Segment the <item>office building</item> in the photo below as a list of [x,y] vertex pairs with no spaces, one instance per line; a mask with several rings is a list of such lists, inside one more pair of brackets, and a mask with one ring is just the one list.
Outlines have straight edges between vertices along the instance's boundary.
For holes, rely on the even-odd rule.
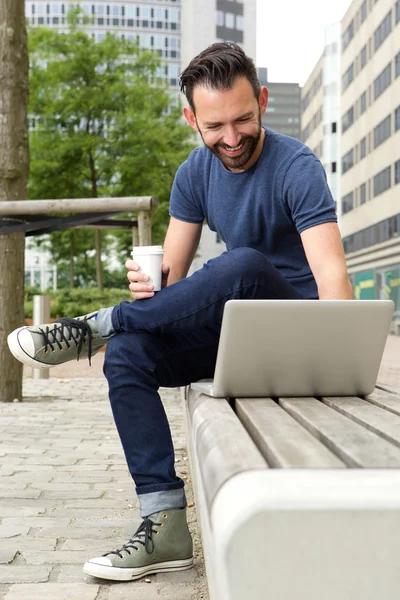
[[342,210],[341,229],[350,273],[353,280],[356,297],[397,299],[397,310],[400,310],[400,0],[353,0],[341,23],[342,43],[341,71],[342,87],[341,118],[341,206]]
[[262,118],[263,125],[277,132],[291,136],[300,139],[301,135],[301,116],[300,112],[301,100],[301,89],[298,83],[286,83],[268,82],[267,68],[258,68],[258,74],[260,83],[268,88],[269,92],[269,98],[266,112]]
[[156,51],[163,60],[163,64],[158,73],[172,89],[178,89],[180,72],[194,56],[210,44],[220,40],[238,42],[250,56],[255,57],[256,47],[256,0],[98,0],[94,2],[67,0],[52,2],[45,0],[27,0],[26,5],[26,15],[31,25],[55,28],[65,32],[67,28],[67,14],[69,9],[79,4],[91,22],[86,25],[87,32],[100,42],[108,32],[117,33],[129,40],[137,42],[140,47]]
[[340,62],[340,23],[326,27],[324,51],[302,89],[301,100],[301,140],[310,147],[320,159],[326,171],[328,183],[337,206],[337,210],[340,220],[341,208],[339,200],[340,195]]

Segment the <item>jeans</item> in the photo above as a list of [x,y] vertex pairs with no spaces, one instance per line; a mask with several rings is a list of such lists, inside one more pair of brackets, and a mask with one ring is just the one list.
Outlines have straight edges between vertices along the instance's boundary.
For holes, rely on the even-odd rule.
[[209,261],[193,275],[163,289],[150,298],[132,302],[125,301],[115,307],[111,315],[114,334],[107,343],[104,372],[108,381],[111,406],[130,472],[134,480],[143,517],[161,510],[186,506],[183,481],[176,475],[174,465],[174,451],[168,422],[157,388],[184,386],[200,379],[213,377],[224,306],[229,299],[298,299],[302,297],[282,276],[264,255],[250,248],[237,248]]

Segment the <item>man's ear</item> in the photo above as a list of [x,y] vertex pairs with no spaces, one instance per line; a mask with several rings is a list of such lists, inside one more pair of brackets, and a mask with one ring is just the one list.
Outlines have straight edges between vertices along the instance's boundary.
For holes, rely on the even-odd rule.
[[199,130],[194,112],[187,106],[185,106],[183,110],[184,116],[187,122],[194,131],[198,132]]
[[268,97],[269,93],[267,87],[263,86],[262,86],[260,91],[259,102],[260,113],[262,116],[265,112],[268,104]]

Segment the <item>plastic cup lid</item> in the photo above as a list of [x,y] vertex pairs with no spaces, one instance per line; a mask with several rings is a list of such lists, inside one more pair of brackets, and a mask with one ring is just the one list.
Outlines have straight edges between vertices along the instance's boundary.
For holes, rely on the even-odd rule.
[[138,246],[134,247],[132,252],[132,256],[138,255],[149,254],[163,254],[164,250],[162,246],[160,245],[156,245],[154,246]]

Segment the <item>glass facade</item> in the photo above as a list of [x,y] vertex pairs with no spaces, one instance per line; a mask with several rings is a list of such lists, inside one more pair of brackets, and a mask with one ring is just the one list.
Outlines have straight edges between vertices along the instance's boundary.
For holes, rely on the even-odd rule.
[[111,0],[107,2],[83,2],[77,3],[59,2],[49,2],[40,0],[26,2],[26,15],[31,26],[42,26],[67,31],[67,11],[78,3],[89,21],[86,26],[88,33],[98,41],[103,40],[107,32],[114,33],[136,43],[141,47],[156,52],[164,62],[159,74],[171,88],[178,90],[178,80],[181,69],[181,33],[180,12],[181,0],[155,0],[151,2],[135,1],[116,2]]

